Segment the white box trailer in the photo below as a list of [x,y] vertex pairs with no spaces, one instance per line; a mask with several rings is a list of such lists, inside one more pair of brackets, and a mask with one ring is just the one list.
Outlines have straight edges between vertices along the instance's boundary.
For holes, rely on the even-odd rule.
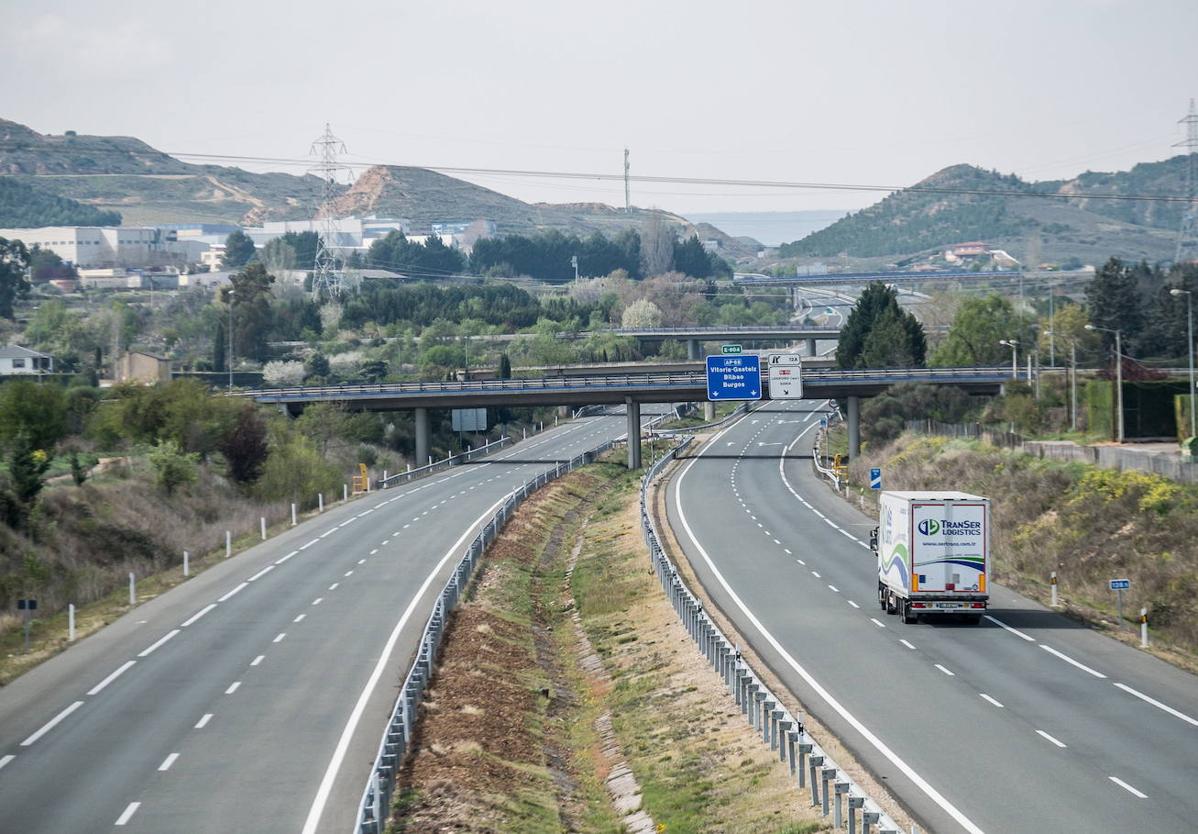
[[879,524],[871,541],[878,558],[878,597],[880,606],[888,613],[902,615],[904,622],[914,622],[921,616],[958,616],[977,623],[988,606],[987,584],[990,568],[990,502],[987,498],[954,491],[885,491],[880,494]]

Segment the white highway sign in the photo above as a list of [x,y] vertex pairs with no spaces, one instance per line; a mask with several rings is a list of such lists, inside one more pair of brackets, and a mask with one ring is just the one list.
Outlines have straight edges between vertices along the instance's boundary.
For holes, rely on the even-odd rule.
[[798,354],[790,353],[772,353],[767,355],[767,363],[769,374],[769,393],[771,399],[802,399],[801,358]]

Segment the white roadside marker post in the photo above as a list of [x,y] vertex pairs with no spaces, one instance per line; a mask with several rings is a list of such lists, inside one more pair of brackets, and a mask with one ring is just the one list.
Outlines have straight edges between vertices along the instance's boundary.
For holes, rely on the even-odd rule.
[[231,531],[227,530],[225,532],[225,558],[229,558],[232,554]]
[[189,552],[185,549],[183,552],[183,573],[184,577],[188,577],[190,573],[189,568]]
[[136,605],[136,581],[134,572],[129,572],[129,602],[131,607]]
[[68,605],[68,638],[69,642],[73,642],[76,638],[75,606],[73,603]]
[[1058,580],[1056,571],[1052,571],[1050,576],[1051,594],[1051,607],[1055,608],[1058,607],[1059,602],[1058,593]]
[[323,493],[318,493],[318,512],[323,513],[324,506]]
[[291,505],[291,526],[297,526],[297,505],[293,502]]
[[1148,631],[1148,623],[1147,608],[1142,606],[1140,613],[1140,643],[1142,648],[1146,648],[1149,646]]
[[264,542],[267,537],[266,521],[263,515],[260,519],[260,532],[261,538]]

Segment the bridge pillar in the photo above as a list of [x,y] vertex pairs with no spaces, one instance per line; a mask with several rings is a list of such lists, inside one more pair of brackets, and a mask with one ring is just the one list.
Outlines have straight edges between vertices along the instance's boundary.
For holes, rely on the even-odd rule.
[[715,418],[715,408],[714,403],[710,401],[703,402],[703,413],[705,422],[712,422]]
[[702,359],[699,339],[687,339],[687,356],[688,360],[695,361]]
[[850,460],[854,460],[860,455],[860,396],[848,396],[847,401],[847,413],[846,418],[848,433],[848,454]]
[[631,397],[625,397],[627,421],[628,469],[635,470],[641,468],[641,448],[640,441],[641,437],[640,424],[640,403]]
[[807,355],[814,358],[817,354],[817,344],[816,339],[807,339],[806,342]]
[[414,409],[415,433],[415,459],[414,463],[416,467],[427,465],[431,453],[430,444],[430,426],[428,408],[418,407]]

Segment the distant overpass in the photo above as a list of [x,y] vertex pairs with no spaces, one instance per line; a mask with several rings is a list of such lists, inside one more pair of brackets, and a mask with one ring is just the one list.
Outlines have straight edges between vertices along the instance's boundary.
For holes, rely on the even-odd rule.
[[[238,392],[234,396],[251,397],[262,404],[274,404],[292,414],[300,413],[306,405],[321,402],[338,403],[352,410],[389,411],[412,409],[416,412],[416,460],[425,460],[429,451],[429,409],[518,406],[583,405],[626,405],[630,441],[639,434],[640,404],[707,401],[706,372],[688,371],[676,373],[646,373],[577,377],[546,377],[534,379],[474,380],[450,382],[423,382],[263,389]],[[851,449],[855,451],[858,434],[859,398],[878,395],[894,384],[909,382],[958,386],[973,394],[997,394],[1010,376],[1010,368],[943,368],[939,369],[815,370],[802,373],[805,399],[846,399]],[[763,373],[761,391],[768,391],[767,378]]]
[[999,279],[1017,279],[1022,275],[1028,278],[1059,278],[1063,281],[1070,280],[1089,280],[1095,274],[1089,270],[1058,271],[1036,270],[1021,271],[1016,270],[983,271],[961,270],[932,270],[928,271],[887,271],[775,276],[751,273],[734,273],[733,280],[735,284],[749,286],[793,286],[831,284],[861,284],[879,281],[886,283],[896,283],[947,280],[952,281],[979,281]]

